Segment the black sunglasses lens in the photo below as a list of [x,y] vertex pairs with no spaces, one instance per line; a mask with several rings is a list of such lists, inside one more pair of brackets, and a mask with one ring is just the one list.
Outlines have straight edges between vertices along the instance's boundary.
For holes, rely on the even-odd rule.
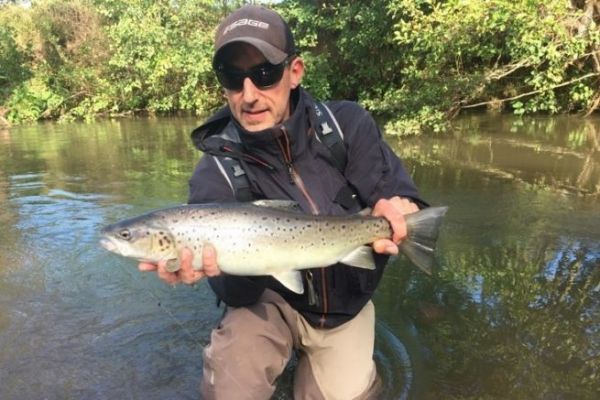
[[283,74],[284,67],[283,63],[275,65],[269,64],[261,66],[249,72],[250,76],[249,76],[256,87],[260,88],[265,88],[273,85],[278,82],[281,78]]
[[243,85],[243,81],[246,77],[245,74],[229,71],[223,68],[216,69],[216,75],[219,82],[225,89],[232,90],[241,90]]
[[285,67],[285,63],[275,65],[269,64],[264,64],[253,68],[245,72],[228,70],[227,68],[223,67],[217,68],[216,73],[218,80],[225,89],[238,91],[242,89],[244,80],[246,77],[250,78],[253,83],[257,88],[262,89],[266,88],[275,84],[282,78],[283,72]]

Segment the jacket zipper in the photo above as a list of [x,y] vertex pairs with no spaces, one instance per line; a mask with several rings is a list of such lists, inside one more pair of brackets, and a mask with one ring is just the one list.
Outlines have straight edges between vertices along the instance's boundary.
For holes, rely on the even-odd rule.
[[[308,192],[304,183],[301,177],[295,168],[293,164],[289,139],[288,132],[286,128],[282,125],[281,129],[283,134],[282,136],[285,143],[282,143],[281,136],[277,141],[283,156],[284,161],[290,178],[290,183],[297,186],[307,201],[314,216],[320,214],[318,207]],[[326,314],[328,310],[327,291],[325,268],[320,268],[322,285],[321,286],[321,297],[323,300],[323,310],[320,320],[320,327],[323,328],[326,321]],[[307,271],[305,274],[308,286],[308,295],[309,305],[314,305],[319,306],[319,299],[313,283],[313,275],[311,271]]]

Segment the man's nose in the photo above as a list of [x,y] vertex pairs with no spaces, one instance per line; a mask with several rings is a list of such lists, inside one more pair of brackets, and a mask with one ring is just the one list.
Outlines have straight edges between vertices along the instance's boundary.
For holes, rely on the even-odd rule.
[[242,92],[244,102],[249,103],[251,103],[255,101],[257,97],[257,93],[259,89],[256,87],[250,78],[246,77],[243,82]]

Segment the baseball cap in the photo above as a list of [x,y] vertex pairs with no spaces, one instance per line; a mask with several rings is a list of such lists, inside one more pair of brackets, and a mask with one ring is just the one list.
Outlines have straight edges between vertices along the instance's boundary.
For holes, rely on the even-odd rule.
[[257,48],[271,64],[281,64],[288,56],[296,53],[295,43],[290,28],[278,13],[265,7],[256,5],[246,5],[233,12],[222,21],[217,30],[215,38],[215,54],[213,58],[213,66],[217,65],[222,50],[229,44],[236,42],[245,42]]

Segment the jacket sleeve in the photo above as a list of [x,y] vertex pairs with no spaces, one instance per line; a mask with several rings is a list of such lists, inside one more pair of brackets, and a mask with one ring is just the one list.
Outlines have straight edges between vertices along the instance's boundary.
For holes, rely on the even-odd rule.
[[[217,202],[230,202],[235,201],[233,192],[225,178],[219,170],[217,165],[212,156],[204,155],[197,165],[193,174],[189,182],[189,194],[188,203],[193,204]],[[230,306],[237,307],[249,305],[255,303],[262,294],[266,286],[267,281],[267,277],[246,277],[223,274],[219,275],[220,276],[208,278],[209,283],[216,296]]]
[[344,135],[344,141],[348,151],[348,163],[344,174],[348,180],[357,190],[362,199],[371,207],[381,198],[390,198],[394,196],[409,198],[421,208],[429,206],[420,196],[416,187],[402,162],[385,141],[376,123],[370,114],[355,102],[344,101],[332,104],[331,108],[337,118]]

